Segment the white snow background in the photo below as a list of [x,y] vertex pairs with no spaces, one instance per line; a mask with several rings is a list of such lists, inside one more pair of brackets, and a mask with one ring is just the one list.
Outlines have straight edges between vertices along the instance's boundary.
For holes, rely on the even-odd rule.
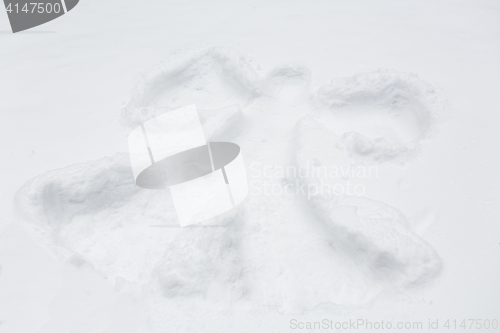
[[[147,2],[82,0],[69,14],[46,24],[18,34],[11,34],[6,13],[0,10],[0,114],[2,163],[0,219],[0,332],[289,332],[291,319],[303,322],[367,319],[380,322],[422,322],[426,332],[430,321],[474,319],[500,320],[500,155],[500,93],[500,3],[493,1],[284,1]],[[350,179],[367,187],[363,196],[328,196],[279,193],[270,196],[252,190],[243,204],[223,216],[224,228],[173,228],[177,221],[167,191],[144,190],[134,185],[127,153],[128,131],[151,117],[194,102],[197,106],[207,138],[240,144],[251,183],[293,187],[320,185],[315,177],[293,177],[278,174],[282,168],[308,166],[377,167],[377,177]],[[272,177],[261,174],[256,166],[269,167]],[[347,179],[326,179],[333,185]]]

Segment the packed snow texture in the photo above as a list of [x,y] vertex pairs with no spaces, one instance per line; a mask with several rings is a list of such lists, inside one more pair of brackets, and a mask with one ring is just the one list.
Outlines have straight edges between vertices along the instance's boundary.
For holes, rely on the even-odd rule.
[[[300,313],[314,308],[323,303],[354,306],[363,305],[385,290],[421,287],[438,275],[442,267],[440,257],[428,243],[414,232],[414,228],[397,208],[361,195],[326,193],[319,190],[323,186],[345,185],[355,174],[347,173],[340,177],[319,177],[317,173],[293,174],[292,170],[321,170],[322,166],[342,169],[375,167],[389,163],[404,165],[420,153],[419,142],[435,133],[444,103],[438,92],[416,75],[383,70],[336,79],[319,89],[312,89],[310,83],[311,73],[307,68],[284,66],[265,73],[245,55],[231,49],[214,48],[179,52],[143,78],[122,113],[121,124],[130,129],[155,116],[185,105],[196,104],[207,140],[236,142],[241,147],[249,176],[250,194],[242,204],[216,219],[223,227],[209,224],[180,229],[168,190],[147,190],[135,186],[128,155],[124,153],[51,171],[27,182],[16,195],[16,209],[25,226],[52,255],[76,264],[88,263],[108,279],[115,282],[116,289],[172,307],[172,311],[201,306],[210,311],[218,311],[227,307],[286,313]],[[288,190],[268,193],[265,188],[279,188]]]

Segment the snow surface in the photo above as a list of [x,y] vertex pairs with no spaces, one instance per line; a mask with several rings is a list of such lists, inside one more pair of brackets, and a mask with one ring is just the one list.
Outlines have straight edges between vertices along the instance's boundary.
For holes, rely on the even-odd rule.
[[[100,3],[85,0],[67,16],[43,26],[57,33],[0,35],[11,48],[1,50],[3,136],[6,158],[2,211],[6,217],[0,240],[0,332],[290,332],[290,320],[311,321],[366,318],[376,321],[422,321],[471,318],[500,319],[498,192],[499,139],[496,135],[499,78],[497,74],[499,7],[493,2],[397,2],[240,3]],[[249,176],[250,194],[244,202],[205,227],[180,228],[168,190],[146,190],[135,186],[126,147],[126,135],[142,122],[179,107],[196,103],[207,140],[236,142],[241,148]],[[334,194],[319,189],[348,188],[349,184],[363,185],[363,194]],[[121,8],[108,22],[107,15],[118,4]],[[21,59],[32,66],[24,69]]]

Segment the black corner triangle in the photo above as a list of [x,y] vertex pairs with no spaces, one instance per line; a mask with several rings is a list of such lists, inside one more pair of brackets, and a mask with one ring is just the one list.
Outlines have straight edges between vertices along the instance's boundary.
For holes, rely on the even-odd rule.
[[72,9],[78,4],[79,0],[64,0],[66,6],[66,10],[69,11]]

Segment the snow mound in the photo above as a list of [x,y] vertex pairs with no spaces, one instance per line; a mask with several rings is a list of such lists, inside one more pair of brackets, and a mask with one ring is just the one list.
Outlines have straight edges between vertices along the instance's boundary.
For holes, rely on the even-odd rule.
[[417,75],[384,70],[373,72],[356,74],[350,77],[334,79],[331,83],[320,88],[315,95],[315,100],[320,111],[316,114],[316,119],[337,134],[343,136],[343,141],[354,159],[365,162],[404,162],[417,154],[419,141],[433,134],[445,103],[435,88],[422,81]]
[[163,113],[186,105],[195,104],[199,110],[214,109],[233,104],[245,105],[251,102],[261,94],[259,74],[255,66],[249,58],[234,50],[217,48],[206,50],[192,50],[178,53],[172,56],[142,78],[135,90],[128,104],[122,112],[121,124],[128,127],[135,127],[148,120]]
[[176,223],[176,217],[166,192],[157,190],[146,190],[135,186],[129,160],[128,154],[118,154],[95,162],[88,162],[49,172],[26,183],[18,192],[16,203],[20,214],[27,223],[25,227],[35,232],[36,236],[49,248],[50,252],[64,260],[69,260],[73,257],[79,257],[90,263],[105,276],[113,281],[117,277],[132,281],[142,281],[143,277],[147,277],[163,254],[168,242],[167,238],[149,225]]
[[[298,169],[311,170],[300,177],[301,182],[308,187],[308,203],[316,216],[330,236],[333,244],[346,255],[354,259],[358,264],[366,266],[375,278],[406,286],[424,284],[441,272],[442,263],[434,249],[410,229],[404,215],[396,209],[385,204],[362,196],[354,196],[361,177],[376,176],[377,169],[354,164],[349,156],[348,148],[343,145],[342,139],[327,130],[314,120],[308,118],[298,122],[296,130],[296,159]],[[332,169],[328,170],[325,166],[334,166],[341,169],[344,173],[338,176],[332,173]],[[348,193],[350,185],[352,193]]]
[[238,253],[239,240],[234,225],[227,228],[186,229],[178,235],[176,239],[170,243],[163,256],[154,271],[150,290],[153,294],[162,295],[168,298],[194,296],[228,300],[240,298],[244,292],[244,284],[240,278],[242,274],[242,265]]

